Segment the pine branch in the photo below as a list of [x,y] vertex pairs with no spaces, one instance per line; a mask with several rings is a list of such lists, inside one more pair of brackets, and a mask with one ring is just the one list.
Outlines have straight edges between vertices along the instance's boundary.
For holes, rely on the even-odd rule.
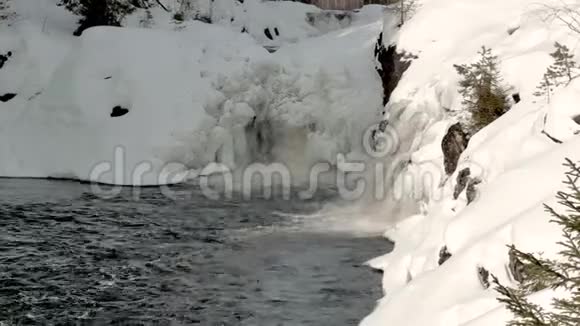
[[568,276],[558,271],[554,266],[555,265],[554,261],[536,258],[533,254],[525,253],[519,250],[513,245],[509,246],[516,258],[524,264],[524,273],[528,279],[523,286],[527,292],[534,292],[549,287],[559,287],[564,285],[569,280]]
[[495,289],[500,295],[498,301],[506,305],[507,309],[513,313],[518,317],[507,325],[514,326],[550,326],[550,324],[546,322],[543,309],[540,306],[530,303],[521,292],[507,287],[501,284],[495,275],[491,275]]

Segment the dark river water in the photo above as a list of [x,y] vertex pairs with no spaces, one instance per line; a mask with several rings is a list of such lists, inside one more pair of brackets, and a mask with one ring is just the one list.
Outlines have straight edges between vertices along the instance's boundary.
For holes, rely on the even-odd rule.
[[36,180],[7,180],[0,180],[0,325],[237,325],[268,326],[304,325],[327,326],[355,325],[370,312],[381,295],[380,275],[362,264],[367,260],[385,253],[392,245],[378,237],[357,237],[346,234],[309,229],[306,215],[319,211],[323,204],[333,200],[330,193],[308,201],[259,200],[232,200],[214,201],[206,199],[192,186],[180,188],[188,195],[178,199],[168,199],[156,188],[143,188],[138,200],[129,188],[114,199],[103,199],[91,194],[89,186],[71,182]]

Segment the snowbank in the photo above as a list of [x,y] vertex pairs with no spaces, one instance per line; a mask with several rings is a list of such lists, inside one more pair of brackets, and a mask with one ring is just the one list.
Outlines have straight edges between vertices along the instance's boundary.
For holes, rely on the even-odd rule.
[[[384,271],[383,285],[386,296],[379,303],[375,311],[362,322],[364,326],[403,325],[407,326],[500,325],[511,319],[510,315],[495,299],[496,293],[486,285],[485,269],[507,284],[514,282],[508,268],[508,244],[514,244],[522,250],[553,255],[560,232],[543,208],[544,203],[553,204],[556,191],[562,189],[564,157],[580,161],[577,117],[580,111],[576,104],[580,99],[580,83],[576,81],[558,90],[550,104],[533,94],[551,60],[549,56],[555,41],[567,44],[579,55],[574,36],[558,22],[544,22],[541,8],[532,1],[426,0],[415,16],[395,34],[387,29],[385,33],[399,48],[418,56],[401,80],[386,109],[386,120],[400,131],[413,125],[418,132],[411,135],[399,156],[410,158],[410,165],[401,175],[434,175],[442,182],[418,194],[421,213],[405,218],[385,234],[396,242],[393,253],[370,261],[371,265]],[[441,141],[448,127],[453,123],[443,112],[461,110],[461,99],[456,87],[458,78],[452,65],[476,61],[477,52],[483,44],[499,56],[505,82],[523,99],[506,114],[472,137],[455,173],[445,178]],[[481,179],[475,201],[468,205],[465,191],[455,200],[453,195],[459,171],[469,167],[473,176]],[[549,299],[551,293],[539,293],[540,301]],[[444,252],[450,253],[452,257],[445,261]],[[432,172],[431,166],[438,166],[440,171]]]

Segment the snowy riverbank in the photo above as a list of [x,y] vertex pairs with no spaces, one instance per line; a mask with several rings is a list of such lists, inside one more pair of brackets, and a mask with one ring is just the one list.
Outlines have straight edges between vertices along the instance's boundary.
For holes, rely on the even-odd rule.
[[[415,124],[418,131],[413,136],[409,150],[399,154],[410,158],[410,165],[400,176],[412,175],[417,182],[415,190],[421,209],[419,214],[404,218],[385,234],[396,242],[394,252],[369,263],[385,272],[383,284],[386,295],[373,314],[362,321],[364,326],[402,325],[409,326],[488,326],[505,324],[512,317],[496,299],[497,294],[489,285],[489,272],[495,275],[505,284],[516,284],[511,271],[507,245],[514,244],[524,252],[543,252],[546,257],[553,257],[560,234],[558,227],[550,223],[550,215],[544,211],[543,204],[555,204],[555,192],[563,189],[564,158],[580,159],[578,150],[580,83],[576,80],[566,86],[556,88],[549,105],[544,97],[533,96],[546,70],[553,61],[549,54],[554,51],[554,41],[568,45],[576,56],[580,53],[577,43],[578,36],[558,20],[550,19],[546,7],[528,0],[464,0],[423,0],[417,14],[385,43],[395,42],[399,50],[410,52],[417,56],[401,80],[386,109],[388,122],[401,130]],[[501,73],[512,94],[519,100],[509,112],[473,136],[458,162],[458,168],[447,178],[444,172],[442,141],[448,128],[455,121],[446,117],[448,112],[462,110],[461,97],[457,90],[459,77],[453,65],[475,62],[481,46],[491,48],[501,62]],[[479,179],[474,186],[475,199],[470,204],[464,189],[455,200],[454,192],[468,167],[471,180]],[[542,303],[549,302],[551,291],[545,291],[536,295],[532,300]]]

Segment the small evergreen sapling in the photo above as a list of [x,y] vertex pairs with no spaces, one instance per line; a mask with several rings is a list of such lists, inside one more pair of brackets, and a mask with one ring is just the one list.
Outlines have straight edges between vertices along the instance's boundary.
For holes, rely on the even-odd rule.
[[577,77],[577,69],[576,62],[574,61],[574,57],[570,52],[569,48],[557,42],[555,44],[556,50],[553,54],[552,52],[551,55],[555,60],[554,64],[551,66],[554,73],[555,77],[560,79],[564,79],[564,81],[559,81],[555,84],[559,85],[564,83],[568,84],[575,78]]
[[534,94],[535,96],[540,97],[545,96],[546,98],[547,103],[550,103],[552,94],[554,90],[553,77],[553,71],[548,68],[546,73],[544,75],[540,84],[537,88],[537,90]]
[[470,116],[467,125],[470,127],[469,134],[475,133],[495,120],[509,110],[508,94],[507,90],[503,85],[499,67],[499,60],[485,45],[479,53],[481,58],[475,63],[467,65],[456,65],[454,66],[458,73],[462,78],[459,84],[460,88],[459,91],[463,98],[462,103],[469,113]]
[[[514,314],[515,318],[507,324],[511,326],[580,326],[580,166],[568,159],[565,164],[570,169],[566,174],[565,183],[568,189],[566,192],[558,192],[557,197],[558,201],[564,208],[564,212],[560,213],[546,205],[546,209],[553,217],[552,222],[558,224],[562,229],[563,238],[558,244],[561,248],[559,255],[561,259],[557,260],[547,259],[523,252],[511,245],[511,250],[523,264],[524,279],[519,288],[515,289],[504,286],[494,277],[495,289],[500,295],[499,300]],[[549,311],[529,301],[526,296],[532,293],[547,288],[562,289],[569,294],[553,300],[551,310]]]

